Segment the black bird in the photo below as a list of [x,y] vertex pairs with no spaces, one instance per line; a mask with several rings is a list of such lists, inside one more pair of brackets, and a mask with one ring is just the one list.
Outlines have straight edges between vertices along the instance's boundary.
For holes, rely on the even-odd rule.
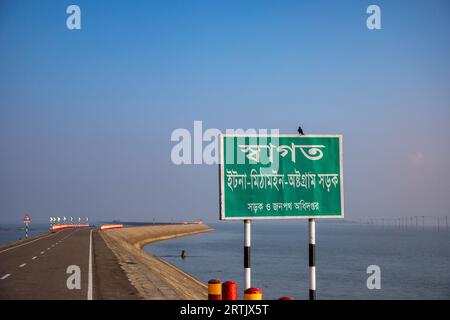
[[301,135],[304,135],[303,131],[301,127],[302,126],[299,126],[297,131],[299,131],[297,132]]

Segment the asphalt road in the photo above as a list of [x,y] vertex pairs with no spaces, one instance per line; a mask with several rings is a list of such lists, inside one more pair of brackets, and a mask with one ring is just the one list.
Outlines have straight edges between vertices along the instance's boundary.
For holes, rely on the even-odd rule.
[[[45,235],[22,242],[0,248],[0,299],[74,299],[78,300],[103,299],[138,299],[137,291],[129,282],[112,251],[108,248],[101,237],[92,229],[86,228],[66,229],[53,234]],[[71,266],[79,267],[79,288],[70,289],[67,284],[68,278],[72,276],[70,283],[74,285],[73,272],[67,273]]]

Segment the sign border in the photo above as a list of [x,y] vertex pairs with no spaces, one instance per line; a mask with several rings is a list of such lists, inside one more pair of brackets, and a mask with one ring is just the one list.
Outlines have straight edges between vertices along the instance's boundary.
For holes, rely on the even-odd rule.
[[[343,134],[309,134],[305,135],[293,134],[225,134],[221,133],[219,136],[219,150],[220,154],[219,161],[219,195],[220,199],[219,208],[219,216],[220,220],[288,220],[297,219],[301,220],[310,219],[344,219],[345,215],[344,208],[344,187],[343,164]],[[340,162],[340,182],[341,204],[341,215],[324,215],[316,216],[318,215],[306,216],[287,216],[245,217],[225,217],[224,180],[224,167],[223,163],[224,157],[223,147],[224,145],[223,141],[225,137],[230,138],[240,137],[257,138],[288,138],[292,137],[301,138],[323,138],[321,137],[335,138],[339,138],[339,146],[340,152],[339,156]]]

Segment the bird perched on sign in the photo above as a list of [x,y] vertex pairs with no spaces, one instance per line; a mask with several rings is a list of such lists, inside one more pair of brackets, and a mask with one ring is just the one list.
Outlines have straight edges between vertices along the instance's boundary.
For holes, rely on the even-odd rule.
[[299,131],[297,132],[301,135],[304,135],[303,131],[301,126],[299,126],[297,131]]

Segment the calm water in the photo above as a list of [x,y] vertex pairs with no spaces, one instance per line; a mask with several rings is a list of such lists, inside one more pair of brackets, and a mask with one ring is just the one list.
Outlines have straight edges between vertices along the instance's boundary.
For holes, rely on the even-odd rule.
[[[420,230],[400,230],[394,227],[387,227],[326,222],[317,224],[317,297],[323,299],[450,299],[450,232],[428,228],[424,231]],[[282,296],[291,296],[297,299],[307,299],[309,286],[307,245],[308,241],[307,226],[306,222],[256,222],[252,223],[252,286],[264,289],[264,299],[276,299]],[[145,250],[175,265],[205,283],[210,279],[233,280],[237,282],[241,293],[243,286],[243,222],[221,222],[212,225],[216,230],[212,232],[193,236],[168,240],[148,245]],[[367,277],[366,270],[369,265],[378,265],[381,269],[381,290],[368,290],[366,284]],[[187,250],[188,257],[184,259],[179,258],[181,250]]]
[[[25,239],[25,230],[23,222],[22,224],[0,224],[0,244],[3,244],[16,241],[21,239]],[[49,232],[49,224],[42,224],[30,223],[28,231],[28,236],[31,237],[36,236],[43,233]]]

